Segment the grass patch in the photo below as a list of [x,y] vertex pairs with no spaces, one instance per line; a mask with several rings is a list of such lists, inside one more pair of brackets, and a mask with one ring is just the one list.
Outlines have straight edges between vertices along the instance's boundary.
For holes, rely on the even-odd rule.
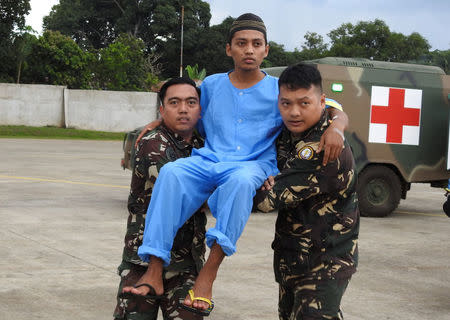
[[71,128],[62,128],[51,126],[40,127],[20,126],[11,126],[0,126],[0,138],[34,138],[57,139],[78,139],[101,140],[123,140],[124,133],[97,131],[73,129]]

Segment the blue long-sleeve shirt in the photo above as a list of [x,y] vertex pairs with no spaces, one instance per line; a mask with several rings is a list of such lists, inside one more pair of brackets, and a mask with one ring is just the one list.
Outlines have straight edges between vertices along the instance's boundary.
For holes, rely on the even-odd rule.
[[[283,122],[277,106],[277,102],[279,90],[278,85],[278,79],[266,74],[264,78],[252,87],[244,89],[235,88],[229,79],[229,73],[218,73],[205,78],[201,86],[201,98],[200,102],[202,109],[201,118],[197,126],[200,132],[205,138],[205,144],[204,148],[192,150],[192,155],[200,155],[212,161],[246,161],[259,160],[265,162],[264,169],[268,175],[274,175],[278,173],[276,161],[275,139],[281,131]],[[332,107],[342,110],[340,104],[331,99],[327,99],[327,107]]]
[[193,155],[200,155],[213,161],[243,161],[260,160],[270,163],[271,169],[267,168],[269,174],[276,172],[276,152],[274,142],[281,130],[282,120],[277,107],[278,79],[268,75],[252,87],[244,89],[238,89],[231,84],[228,73],[221,73],[206,77],[201,86],[201,99],[200,103],[202,107],[201,119],[198,126],[200,133],[205,136],[205,147],[197,150],[193,150]]

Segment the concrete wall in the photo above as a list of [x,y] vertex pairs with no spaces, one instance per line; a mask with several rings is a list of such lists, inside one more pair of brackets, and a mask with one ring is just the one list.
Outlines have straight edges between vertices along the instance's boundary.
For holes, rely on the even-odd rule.
[[64,125],[63,86],[35,85],[26,85],[6,84],[0,83],[0,125],[13,125],[44,126],[49,125],[56,126],[60,126]]
[[92,130],[116,132],[129,131],[146,124],[156,118],[157,93],[139,92],[105,91],[83,90],[70,90],[66,89],[64,94],[66,110],[65,117],[67,127]]
[[140,92],[107,91],[87,90],[69,90],[62,86],[40,85],[21,85],[0,83],[0,125],[61,126],[92,130],[118,132],[128,131],[148,123],[156,118],[158,102],[156,93]]

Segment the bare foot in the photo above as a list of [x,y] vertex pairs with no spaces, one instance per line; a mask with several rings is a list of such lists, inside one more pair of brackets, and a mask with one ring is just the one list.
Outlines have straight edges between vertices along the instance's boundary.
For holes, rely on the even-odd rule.
[[[143,295],[141,296],[150,295],[162,295],[164,292],[164,288],[162,278],[162,273],[163,263],[161,259],[152,256],[150,259],[150,262],[146,272],[144,274],[137,282],[134,286],[127,286],[122,289],[122,293],[130,293],[136,295]],[[155,290],[152,292],[151,286]],[[141,285],[145,283],[147,285]]]

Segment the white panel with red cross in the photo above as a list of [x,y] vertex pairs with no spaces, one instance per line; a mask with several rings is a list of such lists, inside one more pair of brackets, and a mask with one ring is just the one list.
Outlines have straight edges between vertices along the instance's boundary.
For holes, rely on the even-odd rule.
[[420,117],[422,102],[422,90],[414,89],[396,88],[376,86],[372,86],[371,105],[369,132],[369,142],[374,143],[404,144],[409,145],[419,145],[420,131]]

